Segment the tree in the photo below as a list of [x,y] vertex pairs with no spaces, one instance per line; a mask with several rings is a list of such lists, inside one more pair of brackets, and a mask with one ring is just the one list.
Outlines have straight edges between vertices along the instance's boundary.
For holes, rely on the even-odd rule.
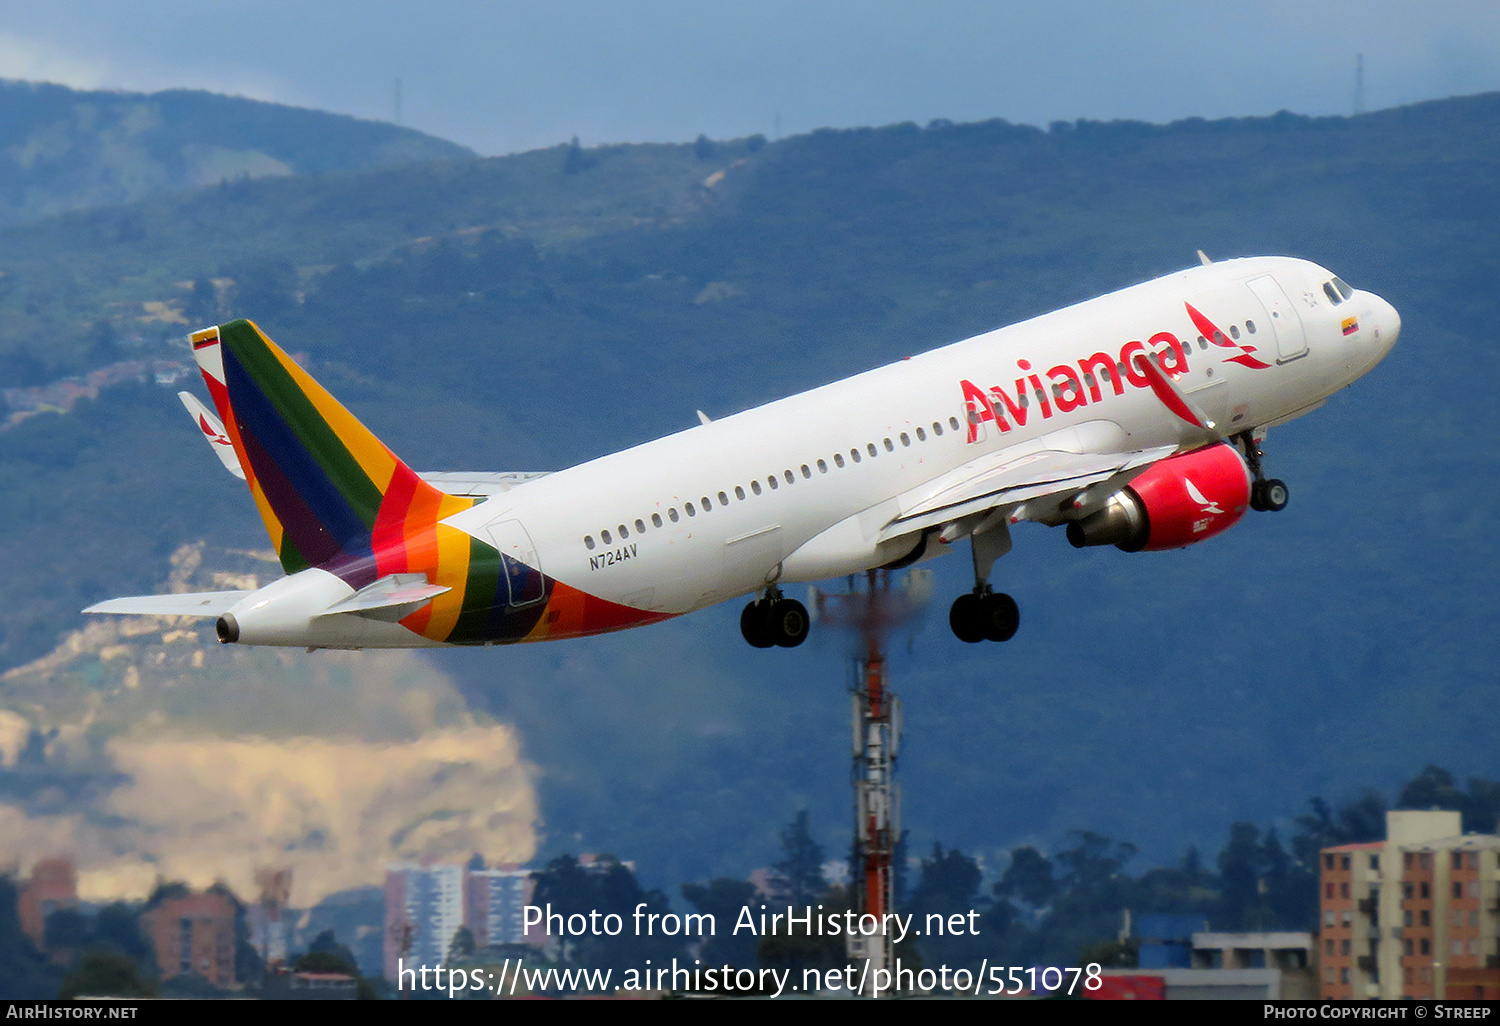
[[1053,863],[1032,846],[1022,846],[1012,850],[1010,863],[1001,879],[993,888],[996,896],[1016,898],[1034,909],[1039,909],[1050,903],[1057,891],[1057,883],[1053,876]]
[[694,154],[697,159],[701,161],[706,161],[712,158],[716,150],[715,143],[704,134],[700,134],[695,141],[693,148]]
[[773,884],[776,889],[775,899],[799,906],[813,902],[825,887],[822,869],[824,858],[823,849],[814,840],[810,832],[808,811],[801,809],[781,835],[783,859],[774,866]]
[[156,988],[141,977],[135,962],[120,952],[105,950],[94,950],[84,954],[76,966],[64,978],[58,996],[62,1001],[88,996],[113,997],[147,997],[156,995]]
[[449,946],[448,959],[452,961],[469,957],[474,955],[477,949],[476,939],[468,926],[460,926],[455,932]]
[[719,878],[704,884],[691,883],[681,886],[683,897],[702,913],[714,916],[716,933],[703,946],[700,957],[705,965],[729,965],[748,969],[755,965],[758,938],[744,931],[736,934],[733,928],[744,909],[756,902],[756,888],[749,881]]

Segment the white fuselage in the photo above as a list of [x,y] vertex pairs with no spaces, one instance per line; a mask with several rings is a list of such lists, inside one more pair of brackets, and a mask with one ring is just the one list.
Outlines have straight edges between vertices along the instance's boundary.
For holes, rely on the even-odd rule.
[[[683,613],[783,582],[819,579],[888,563],[909,553],[921,537],[876,539],[889,523],[970,465],[1048,436],[1050,448],[1107,444],[1132,452],[1170,445],[1186,451],[1213,439],[1171,412],[1128,366],[1134,354],[1166,351],[1159,333],[1171,333],[1185,349],[1164,359],[1187,364],[1174,375],[1178,389],[1226,436],[1299,416],[1370,369],[1396,341],[1400,320],[1388,302],[1359,290],[1336,304],[1323,287],[1334,275],[1310,262],[1288,258],[1250,258],[1188,269],[539,478],[449,518],[448,523],[483,539],[489,524],[519,520],[530,537],[541,572],[573,587],[626,606],[667,613]],[[1201,340],[1188,303],[1236,340],[1215,346]],[[963,382],[996,395],[996,417],[976,419]]]

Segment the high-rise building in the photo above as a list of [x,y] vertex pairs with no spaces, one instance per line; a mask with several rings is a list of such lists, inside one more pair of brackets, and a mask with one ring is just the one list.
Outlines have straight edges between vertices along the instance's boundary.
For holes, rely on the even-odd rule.
[[[523,918],[524,906],[530,902],[535,888],[535,881],[530,871],[513,865],[489,869],[469,869],[466,876],[466,923],[472,931],[478,948],[512,944],[537,943],[537,936],[528,937]],[[536,935],[540,927],[532,927],[532,934]]]
[[226,887],[218,885],[196,895],[180,885],[169,885],[154,896],[141,916],[142,931],[154,948],[161,978],[165,981],[181,976],[196,975],[219,989],[235,989],[241,984],[236,975],[236,919],[240,909],[238,901]]
[[456,933],[464,925],[464,867],[459,865],[403,863],[387,866],[385,885],[384,973],[387,980],[397,980],[398,961],[407,968],[424,966],[436,969],[444,964]]
[[1320,855],[1320,993],[1324,999],[1443,999],[1500,998],[1500,835],[1462,834],[1460,813],[1447,811],[1394,811],[1387,814],[1387,840],[1325,848]]
[[65,908],[75,908],[78,903],[76,869],[71,859],[66,857],[53,857],[39,860],[32,868],[30,879],[19,887],[17,897],[19,925],[21,929],[39,950],[46,950],[46,919],[53,912]]

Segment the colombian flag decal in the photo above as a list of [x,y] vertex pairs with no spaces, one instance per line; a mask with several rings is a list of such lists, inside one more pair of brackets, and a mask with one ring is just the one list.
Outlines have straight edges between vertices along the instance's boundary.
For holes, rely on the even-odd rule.
[[1359,329],[1357,317],[1350,317],[1341,322],[1342,333],[1346,336],[1356,333]]

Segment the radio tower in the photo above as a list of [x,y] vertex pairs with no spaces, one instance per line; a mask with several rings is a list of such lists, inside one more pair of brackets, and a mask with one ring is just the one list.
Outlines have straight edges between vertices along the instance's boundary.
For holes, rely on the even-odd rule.
[[1365,113],[1364,82],[1363,59],[1362,54],[1356,54],[1355,84],[1353,108],[1353,114],[1357,116]]
[[[867,571],[862,588],[852,576],[847,593],[811,593],[813,616],[855,630],[859,636],[851,693],[854,809],[854,869],[852,882],[856,914],[874,916],[879,923],[894,909],[894,855],[900,836],[900,791],[894,777],[901,732],[901,703],[890,687],[884,644],[893,630],[914,620],[932,591],[930,570],[910,570],[899,588],[893,588],[890,571]],[[853,935],[847,939],[847,957],[869,961],[871,971],[866,978],[874,982],[880,970],[891,970],[895,964],[891,938],[880,932],[869,936]]]

